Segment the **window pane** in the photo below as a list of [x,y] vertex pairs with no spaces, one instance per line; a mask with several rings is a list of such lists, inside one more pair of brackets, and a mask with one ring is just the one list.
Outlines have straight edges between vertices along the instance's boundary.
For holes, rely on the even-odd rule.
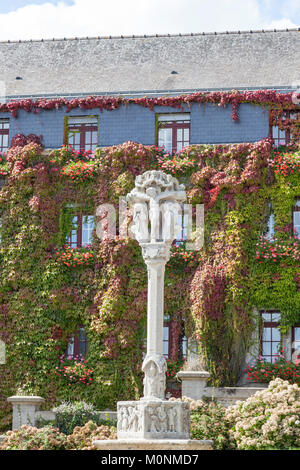
[[271,328],[265,327],[263,329],[263,341],[271,341]]
[[275,222],[274,215],[275,214],[270,214],[269,219],[268,217],[267,231],[266,238],[270,239],[274,237]]
[[163,339],[164,341],[168,341],[169,337],[169,327],[167,326],[163,328]]
[[280,342],[280,336],[281,338],[280,331],[278,328],[273,328],[272,331],[272,341],[276,341]]
[[281,314],[279,313],[272,313],[272,322],[279,322],[281,318]]
[[73,337],[71,338],[70,338],[67,349],[67,355],[73,356],[74,354],[74,337]]
[[171,153],[172,151],[172,129],[168,128],[166,129],[159,129],[158,134],[158,146],[160,147],[164,147],[164,148],[166,151]]
[[275,355],[279,353],[280,349],[280,342],[272,342],[272,355]]
[[94,216],[85,216],[83,217],[82,230],[82,246],[86,246],[91,244],[92,242],[92,234],[94,227]]
[[182,354],[185,359],[187,355],[187,339],[185,335],[182,339]]
[[265,321],[270,322],[271,320],[271,313],[262,313],[262,319]]
[[73,228],[69,237],[67,237],[66,242],[67,243],[71,245],[73,247],[77,247],[78,245],[77,235],[78,233],[78,216],[74,216],[73,219],[72,224],[73,222]]
[[158,120],[159,122],[174,121],[190,121],[190,114],[188,113],[172,113],[174,114],[169,113],[167,114],[166,114],[158,116]]
[[269,342],[263,342],[262,347],[262,355],[265,356],[270,356],[271,354],[271,344],[273,343]]
[[294,327],[294,340],[296,341],[300,341],[300,327]]
[[96,116],[69,116],[68,119],[68,123],[73,125],[76,124],[97,124],[98,122],[98,120]]
[[278,138],[278,126],[272,126],[272,137],[275,138],[273,139]]

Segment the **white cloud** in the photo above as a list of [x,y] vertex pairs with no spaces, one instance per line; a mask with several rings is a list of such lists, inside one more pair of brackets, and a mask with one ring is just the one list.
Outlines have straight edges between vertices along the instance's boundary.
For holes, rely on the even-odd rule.
[[40,5],[30,5],[6,14],[0,14],[0,40],[6,40],[31,39],[91,36],[116,35],[179,33],[255,29],[265,27],[261,15],[259,0],[133,0],[74,0],[74,5],[68,5],[62,1],[55,5],[48,3]]
[[12,12],[0,15],[0,40],[35,39],[57,37],[88,36],[101,35],[119,35],[191,32],[249,29],[253,24],[259,22],[259,11],[256,0],[209,0],[149,0],[74,0],[74,5],[67,5],[62,2],[56,5],[48,3],[41,5],[29,5]]
[[290,29],[298,27],[298,26],[289,19],[287,18],[283,18],[279,20],[273,20],[272,22],[268,23],[267,22],[264,26],[265,29],[284,29],[288,28]]

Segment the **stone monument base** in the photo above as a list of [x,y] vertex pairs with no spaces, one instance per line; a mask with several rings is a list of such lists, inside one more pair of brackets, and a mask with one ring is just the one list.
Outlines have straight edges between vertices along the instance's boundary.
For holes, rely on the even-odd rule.
[[183,450],[187,451],[191,450],[195,450],[199,451],[204,450],[213,450],[213,441],[209,440],[171,439],[117,439],[115,440],[99,440],[93,441],[93,445],[99,450],[105,451],[118,450],[122,451],[129,450],[173,450],[171,451]]
[[128,439],[133,440],[143,439],[154,440],[170,439],[179,440],[189,440],[190,436],[189,428],[190,424],[190,415],[189,404],[186,402],[180,402],[170,401],[152,398],[143,398],[139,401],[126,401],[117,403],[118,417],[118,439],[127,441]]

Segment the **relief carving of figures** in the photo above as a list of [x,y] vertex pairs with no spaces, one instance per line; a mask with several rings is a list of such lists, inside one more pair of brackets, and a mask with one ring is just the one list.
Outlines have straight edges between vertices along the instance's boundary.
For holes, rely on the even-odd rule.
[[149,427],[149,432],[160,432],[161,430],[159,419],[156,408],[148,408],[149,424],[148,429]]
[[160,421],[160,428],[162,432],[168,431],[167,430],[167,414],[165,410],[163,405],[162,405],[157,408],[158,413],[158,417]]
[[129,407],[128,411],[129,413],[129,423],[128,430],[134,432],[138,432],[140,425],[139,419],[140,415],[140,414],[138,409],[134,407]]
[[118,421],[119,429],[123,431],[127,431],[128,429],[128,416],[127,409],[126,407],[122,407],[119,412],[119,415],[120,417]]
[[[176,228],[178,209],[176,211],[176,204],[178,207],[178,202],[183,202],[186,198],[186,194],[184,190],[184,186],[179,184],[175,178],[160,171],[146,171],[143,175],[139,175],[135,181],[135,187],[127,196],[127,200],[134,206],[134,223],[132,230],[136,238],[139,242],[143,240],[148,241],[149,234],[148,229],[148,217],[151,225],[150,232],[150,240],[152,244],[161,241],[172,242],[176,234]],[[164,207],[165,203],[171,203]]]
[[175,408],[169,408],[168,412],[169,430],[171,432],[175,432],[176,430],[176,420],[177,412]]

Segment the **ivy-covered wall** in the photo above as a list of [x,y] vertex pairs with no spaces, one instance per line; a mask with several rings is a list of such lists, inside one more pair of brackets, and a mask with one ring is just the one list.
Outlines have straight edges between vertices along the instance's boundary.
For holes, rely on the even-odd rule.
[[[132,239],[102,241],[95,236],[92,247],[72,250],[65,246],[65,241],[72,228],[72,206],[84,214],[91,214],[99,204],[110,202],[117,205],[119,196],[124,196],[133,188],[135,176],[149,169],[161,169],[178,177],[187,187],[189,204],[205,203],[205,244],[199,252],[188,252],[184,246],[174,248],[166,273],[165,290],[165,312],[172,320],[172,359],[178,359],[178,343],[181,324],[185,320],[187,336],[196,338],[215,385],[234,385],[239,377],[254,325],[254,307],[281,309],[283,329],[300,321],[300,265],[299,243],[291,234],[292,210],[296,196],[300,196],[300,152],[297,144],[274,153],[270,140],[250,144],[187,147],[178,155],[165,155],[156,147],[127,142],[121,145],[97,150],[95,156],[79,154],[65,148],[46,154],[36,142],[11,148],[5,160],[0,162],[0,172],[6,179],[0,193],[1,237],[0,262],[0,338],[6,343],[7,363],[0,366],[1,426],[5,429],[10,418],[6,399],[20,387],[26,392],[37,393],[47,399],[48,408],[61,399],[83,399],[94,403],[100,409],[113,408],[118,400],[139,398],[142,387],[141,363],[145,337],[147,285],[146,269],[137,243]],[[88,336],[89,351],[84,361],[68,361],[64,356],[69,338],[80,325],[84,326]],[[277,240],[268,245],[260,236],[266,232],[270,203],[274,212]]]

